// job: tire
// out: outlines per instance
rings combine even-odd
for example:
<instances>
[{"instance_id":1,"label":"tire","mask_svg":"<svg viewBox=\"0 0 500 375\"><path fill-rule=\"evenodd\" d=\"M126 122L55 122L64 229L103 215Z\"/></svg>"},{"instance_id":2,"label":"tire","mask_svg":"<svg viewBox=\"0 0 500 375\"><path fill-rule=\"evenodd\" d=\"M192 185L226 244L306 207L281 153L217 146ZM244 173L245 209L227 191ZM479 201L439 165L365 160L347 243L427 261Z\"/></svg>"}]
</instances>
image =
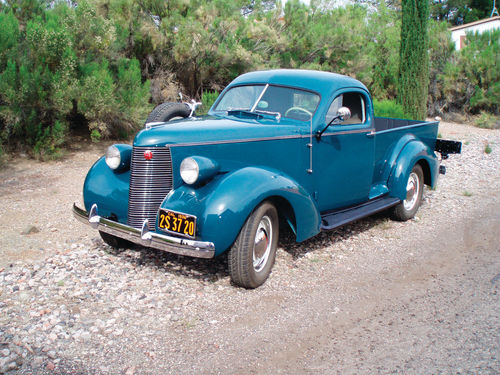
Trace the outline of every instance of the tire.
<instances>
[{"instance_id":1,"label":"tire","mask_svg":"<svg viewBox=\"0 0 500 375\"><path fill-rule=\"evenodd\" d=\"M131 242L121 238L112 235L101 231L99 231L99 233L103 241L108 245L116 249L123 248L127 248L131 247L132 243Z\"/></svg>"},{"instance_id":2,"label":"tire","mask_svg":"<svg viewBox=\"0 0 500 375\"><path fill-rule=\"evenodd\" d=\"M255 209L246 221L230 251L228 257L229 273L234 284L246 288L255 288L263 284L270 275L275 259L279 233L279 223L277 210L270 202L264 202Z\"/></svg>"},{"instance_id":3,"label":"tire","mask_svg":"<svg viewBox=\"0 0 500 375\"><path fill-rule=\"evenodd\" d=\"M158 122L167 122L174 119L181 118L185 118L189 117L191 111L187 105L182 103L170 102L159 104L151 113L150 113L145 123Z\"/></svg>"},{"instance_id":4,"label":"tire","mask_svg":"<svg viewBox=\"0 0 500 375\"><path fill-rule=\"evenodd\" d=\"M420 206L422 199L424 183L423 171L420 165L416 164L410 173L407 183L407 198L393 208L392 215L393 219L400 221L406 221L414 217Z\"/></svg>"}]
</instances>

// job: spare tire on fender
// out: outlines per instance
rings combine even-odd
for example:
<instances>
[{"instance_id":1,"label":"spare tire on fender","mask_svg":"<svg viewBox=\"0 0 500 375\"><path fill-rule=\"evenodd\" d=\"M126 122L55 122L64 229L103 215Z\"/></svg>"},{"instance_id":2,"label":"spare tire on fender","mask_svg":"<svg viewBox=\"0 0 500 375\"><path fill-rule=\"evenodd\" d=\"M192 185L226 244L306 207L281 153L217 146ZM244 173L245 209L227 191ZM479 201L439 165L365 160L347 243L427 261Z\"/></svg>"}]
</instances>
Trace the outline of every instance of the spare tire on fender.
<instances>
[{"instance_id":1,"label":"spare tire on fender","mask_svg":"<svg viewBox=\"0 0 500 375\"><path fill-rule=\"evenodd\" d=\"M182 103L172 102L166 102L168 103L163 103L154 108L152 112L149 115L145 123L145 124L159 122L167 122L171 120L185 118L189 117L191 111L187 104Z\"/></svg>"}]
</instances>

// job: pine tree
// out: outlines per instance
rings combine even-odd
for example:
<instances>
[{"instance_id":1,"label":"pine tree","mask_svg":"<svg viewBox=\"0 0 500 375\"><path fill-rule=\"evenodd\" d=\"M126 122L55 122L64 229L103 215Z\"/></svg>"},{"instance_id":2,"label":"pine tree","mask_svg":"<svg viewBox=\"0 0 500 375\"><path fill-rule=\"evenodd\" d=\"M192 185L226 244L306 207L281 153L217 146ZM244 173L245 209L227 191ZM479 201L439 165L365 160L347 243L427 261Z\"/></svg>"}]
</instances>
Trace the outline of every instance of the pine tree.
<instances>
[{"instance_id":1,"label":"pine tree","mask_svg":"<svg viewBox=\"0 0 500 375\"><path fill-rule=\"evenodd\" d=\"M400 53L399 84L398 100L403 106L406 115L411 118L419 120L425 119L426 111L429 79L428 32L429 6L429 0L402 0L402 19Z\"/></svg>"}]
</instances>

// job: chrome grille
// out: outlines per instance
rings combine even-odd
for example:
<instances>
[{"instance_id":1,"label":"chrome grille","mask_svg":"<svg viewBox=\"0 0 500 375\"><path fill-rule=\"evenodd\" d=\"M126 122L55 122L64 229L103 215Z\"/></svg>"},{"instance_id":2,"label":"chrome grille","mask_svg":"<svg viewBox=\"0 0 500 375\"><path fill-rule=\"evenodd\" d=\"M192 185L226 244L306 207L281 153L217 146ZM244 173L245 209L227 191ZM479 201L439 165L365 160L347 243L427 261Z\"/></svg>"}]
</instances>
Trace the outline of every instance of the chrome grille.
<instances>
[{"instance_id":1,"label":"chrome grille","mask_svg":"<svg viewBox=\"0 0 500 375\"><path fill-rule=\"evenodd\" d=\"M165 197L172 188L173 183L171 155L169 147L134 147L132 155L128 214L128 224L136 228L141 228L145 219L149 219L150 227L152 230L156 221L157 210ZM151 160L144 159L144 152L148 150L152 152L153 156Z\"/></svg>"}]
</instances>

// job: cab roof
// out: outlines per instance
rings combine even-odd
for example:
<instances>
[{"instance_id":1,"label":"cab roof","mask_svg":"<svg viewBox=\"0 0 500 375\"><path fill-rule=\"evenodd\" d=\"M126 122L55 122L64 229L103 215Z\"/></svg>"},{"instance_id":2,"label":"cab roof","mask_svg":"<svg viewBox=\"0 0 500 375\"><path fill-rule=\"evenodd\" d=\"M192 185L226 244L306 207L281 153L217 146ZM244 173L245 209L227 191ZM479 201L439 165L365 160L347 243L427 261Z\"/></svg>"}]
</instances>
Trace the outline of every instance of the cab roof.
<instances>
[{"instance_id":1,"label":"cab roof","mask_svg":"<svg viewBox=\"0 0 500 375\"><path fill-rule=\"evenodd\" d=\"M276 70L271 70L257 71L244 74L232 81L228 88L235 85L256 84L271 84L296 87L317 92L323 97L327 97L337 90L343 88L360 88L369 91L360 81L353 78L339 74L321 71L292 69L278 69Z\"/></svg>"}]
</instances>

